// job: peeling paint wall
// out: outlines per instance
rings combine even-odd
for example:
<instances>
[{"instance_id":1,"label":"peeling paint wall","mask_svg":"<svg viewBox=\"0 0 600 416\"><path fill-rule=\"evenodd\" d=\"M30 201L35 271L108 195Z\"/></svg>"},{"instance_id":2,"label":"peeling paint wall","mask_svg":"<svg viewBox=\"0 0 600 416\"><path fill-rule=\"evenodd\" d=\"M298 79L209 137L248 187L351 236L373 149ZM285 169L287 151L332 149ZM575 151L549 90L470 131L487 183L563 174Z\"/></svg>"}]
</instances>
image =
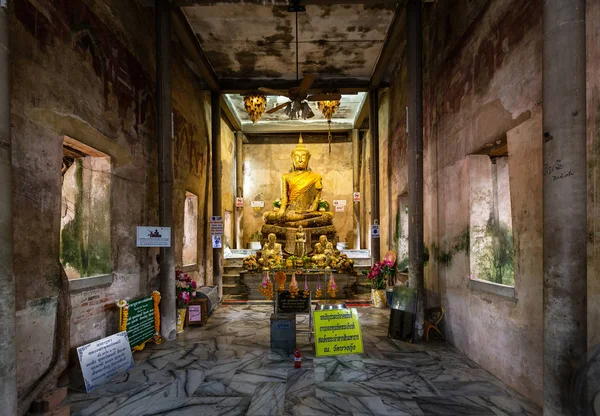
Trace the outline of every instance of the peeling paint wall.
<instances>
[{"instance_id":1,"label":"peeling paint wall","mask_svg":"<svg viewBox=\"0 0 600 416\"><path fill-rule=\"evenodd\" d=\"M113 303L120 298L131 299L147 294L158 286L157 249L140 249L136 247L135 225L158 224L157 167L154 101L154 31L152 10L130 0L78 1L23 0L12 2L11 15L12 138L15 270L17 297L17 374L19 392L23 392L45 372L52 356L56 303L60 273L59 256L59 239L61 212L61 173L63 136L67 135L110 156L111 160L111 257L112 285L72 293L71 348L114 333L117 329L117 310ZM197 79L185 65L178 44L173 44L173 83L175 131L175 214L182 213L186 187L200 196L200 211L205 212L207 189L208 136L209 106L205 96L199 91ZM182 221L176 220L173 232L176 250L181 258ZM199 235L205 235L205 221L199 221ZM203 278L201 267L198 278Z\"/></svg>"},{"instance_id":2,"label":"peeling paint wall","mask_svg":"<svg viewBox=\"0 0 600 416\"><path fill-rule=\"evenodd\" d=\"M244 144L244 211L243 215L244 227L244 248L250 240L251 235L260 230L263 224L262 216L265 211L273 209L272 202L281 196L281 176L292 168L290 155L296 144ZM305 144L311 154L309 166L311 170L322 175L323 179L323 191L321 197L329 202L331 211L334 211L333 200L346 200L346 206L343 212L334 212L334 222L340 242L344 242L348 233L352 231L353 224L352 201L353 192L352 183L352 145L349 141L344 143L332 143L332 152L328 154L328 144ZM265 205L264 209L255 210L250 206L253 200L264 201Z\"/></svg>"},{"instance_id":3,"label":"peeling paint wall","mask_svg":"<svg viewBox=\"0 0 600 416\"><path fill-rule=\"evenodd\" d=\"M475 0L458 4L443 2L425 5L424 52L424 180L425 242L431 257L424 271L428 306L442 305L447 310L443 325L446 336L458 349L511 386L538 404L542 401L542 361L543 349L541 233L541 65L542 41L541 0L522 2L510 0L491 1ZM508 137L510 188L515 249L515 300L468 288L468 277L471 273L468 240L472 186L468 156L503 135ZM407 77L404 60L391 85L390 100L390 159L396 161L391 170L392 191L398 195L408 192L405 121Z\"/></svg>"}]
</instances>

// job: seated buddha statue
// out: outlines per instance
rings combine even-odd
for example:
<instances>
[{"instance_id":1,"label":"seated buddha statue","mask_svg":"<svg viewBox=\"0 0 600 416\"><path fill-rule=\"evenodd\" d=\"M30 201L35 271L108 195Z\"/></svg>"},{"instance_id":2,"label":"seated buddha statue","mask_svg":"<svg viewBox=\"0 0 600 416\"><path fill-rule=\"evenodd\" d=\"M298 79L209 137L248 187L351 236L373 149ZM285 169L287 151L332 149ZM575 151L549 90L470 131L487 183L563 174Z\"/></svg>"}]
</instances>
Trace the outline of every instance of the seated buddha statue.
<instances>
[{"instance_id":1,"label":"seated buddha statue","mask_svg":"<svg viewBox=\"0 0 600 416\"><path fill-rule=\"evenodd\" d=\"M258 262L264 267L267 267L269 264L269 260L274 259L279 256L280 258L282 255L282 245L276 242L276 235L272 233L268 235L267 240L262 249L261 257Z\"/></svg>"},{"instance_id":2,"label":"seated buddha statue","mask_svg":"<svg viewBox=\"0 0 600 416\"><path fill-rule=\"evenodd\" d=\"M293 170L282 175L281 184L281 205L278 210L265 212L263 216L265 223L295 228L301 226L306 228L332 225L333 212L317 210L323 187L321 175L311 171L308 167L311 154L304 145L300 134L299 144L292 151L291 155Z\"/></svg>"},{"instance_id":3,"label":"seated buddha statue","mask_svg":"<svg viewBox=\"0 0 600 416\"><path fill-rule=\"evenodd\" d=\"M333 245L327 239L326 235L321 235L318 242L315 244L311 261L320 268L329 267L332 258L334 254L333 249Z\"/></svg>"}]
</instances>

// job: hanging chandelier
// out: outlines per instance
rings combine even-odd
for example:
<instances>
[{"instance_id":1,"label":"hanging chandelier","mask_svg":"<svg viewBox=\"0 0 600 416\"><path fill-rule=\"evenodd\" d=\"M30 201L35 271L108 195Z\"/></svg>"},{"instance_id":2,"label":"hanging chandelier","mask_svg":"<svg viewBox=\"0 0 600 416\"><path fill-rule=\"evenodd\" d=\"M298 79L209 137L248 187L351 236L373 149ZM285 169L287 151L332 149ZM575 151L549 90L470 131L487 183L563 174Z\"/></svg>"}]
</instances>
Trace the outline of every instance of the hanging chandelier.
<instances>
[{"instance_id":1,"label":"hanging chandelier","mask_svg":"<svg viewBox=\"0 0 600 416\"><path fill-rule=\"evenodd\" d=\"M264 94L258 93L249 93L243 96L245 110L248 114L253 123L257 123L265 111L266 107L266 98Z\"/></svg>"},{"instance_id":2,"label":"hanging chandelier","mask_svg":"<svg viewBox=\"0 0 600 416\"><path fill-rule=\"evenodd\" d=\"M318 108L329 123L330 123L333 116L339 107L341 101L337 100L328 100L326 101L317 101Z\"/></svg>"},{"instance_id":3,"label":"hanging chandelier","mask_svg":"<svg viewBox=\"0 0 600 416\"><path fill-rule=\"evenodd\" d=\"M324 101L318 101L317 105L319 110L320 110L328 123L328 133L329 153L331 153L331 142L332 138L331 129L331 121L333 116L339 107L340 103L340 100L326 100Z\"/></svg>"}]
</instances>

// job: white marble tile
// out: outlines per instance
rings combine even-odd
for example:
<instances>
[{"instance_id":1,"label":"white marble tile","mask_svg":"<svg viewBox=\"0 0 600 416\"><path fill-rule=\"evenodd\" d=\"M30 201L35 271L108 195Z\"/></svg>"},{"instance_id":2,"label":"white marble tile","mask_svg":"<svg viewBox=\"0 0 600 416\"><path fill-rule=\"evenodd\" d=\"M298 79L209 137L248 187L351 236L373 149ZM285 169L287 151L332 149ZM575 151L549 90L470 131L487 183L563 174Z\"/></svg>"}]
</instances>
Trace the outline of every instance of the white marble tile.
<instances>
[{"instance_id":1,"label":"white marble tile","mask_svg":"<svg viewBox=\"0 0 600 416\"><path fill-rule=\"evenodd\" d=\"M269 383L260 383L255 392L249 407L247 414L249 416L268 416L275 415L279 416L284 414L284 404L286 392L286 382L271 382Z\"/></svg>"},{"instance_id":2,"label":"white marble tile","mask_svg":"<svg viewBox=\"0 0 600 416\"><path fill-rule=\"evenodd\" d=\"M74 415L238 415L249 414L324 415L329 414L352 415L406 415L413 416L436 415L459 415L532 416L541 414L540 409L445 343L413 345L386 338L388 311L359 307L365 354L333 357L315 357L313 346L307 343L306 334L297 334L297 344L303 354L302 369L294 369L291 354L270 350L269 305L242 305L220 307L203 327L190 327L175 341L157 345L149 344L143 352L134 354L137 367L88 395L74 387L70 390L68 400ZM306 315L298 318L299 324L306 324Z\"/></svg>"}]
</instances>

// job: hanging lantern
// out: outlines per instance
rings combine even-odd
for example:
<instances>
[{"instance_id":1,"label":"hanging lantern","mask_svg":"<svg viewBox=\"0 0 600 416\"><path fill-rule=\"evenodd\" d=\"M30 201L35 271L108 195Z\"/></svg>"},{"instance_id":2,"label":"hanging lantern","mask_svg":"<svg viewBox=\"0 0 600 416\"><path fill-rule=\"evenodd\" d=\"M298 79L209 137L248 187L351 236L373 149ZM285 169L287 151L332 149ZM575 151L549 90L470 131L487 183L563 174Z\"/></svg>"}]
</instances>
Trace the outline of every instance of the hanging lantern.
<instances>
[{"instance_id":1,"label":"hanging lantern","mask_svg":"<svg viewBox=\"0 0 600 416\"><path fill-rule=\"evenodd\" d=\"M256 123L261 117L265 111L266 107L266 98L263 94L259 93L250 93L243 96L245 109L253 123Z\"/></svg>"},{"instance_id":2,"label":"hanging lantern","mask_svg":"<svg viewBox=\"0 0 600 416\"><path fill-rule=\"evenodd\" d=\"M337 100L328 100L326 101L318 101L318 108L322 113L323 115L327 120L330 123L333 116L339 107L341 101Z\"/></svg>"},{"instance_id":3,"label":"hanging lantern","mask_svg":"<svg viewBox=\"0 0 600 416\"><path fill-rule=\"evenodd\" d=\"M341 101L337 100L327 100L325 101L318 101L317 105L319 110L321 111L323 115L326 119L328 123L328 135L329 149L329 153L331 153L331 144L332 136L330 127L331 125L331 120L333 116L339 107Z\"/></svg>"}]
</instances>

